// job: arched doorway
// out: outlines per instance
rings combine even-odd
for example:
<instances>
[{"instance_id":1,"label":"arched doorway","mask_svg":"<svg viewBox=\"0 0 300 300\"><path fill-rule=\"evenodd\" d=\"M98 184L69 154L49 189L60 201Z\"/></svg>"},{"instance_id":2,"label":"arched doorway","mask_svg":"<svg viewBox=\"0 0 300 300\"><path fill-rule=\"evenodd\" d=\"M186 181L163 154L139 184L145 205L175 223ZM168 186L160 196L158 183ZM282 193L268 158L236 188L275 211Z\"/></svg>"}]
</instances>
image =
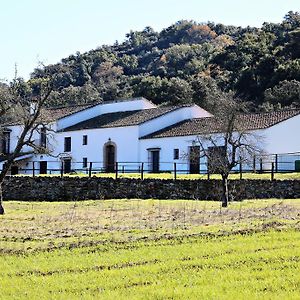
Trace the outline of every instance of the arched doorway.
<instances>
[{"instance_id":1,"label":"arched doorway","mask_svg":"<svg viewBox=\"0 0 300 300\"><path fill-rule=\"evenodd\" d=\"M110 173L115 171L116 155L116 144L110 141L104 145L104 162L105 172Z\"/></svg>"}]
</instances>

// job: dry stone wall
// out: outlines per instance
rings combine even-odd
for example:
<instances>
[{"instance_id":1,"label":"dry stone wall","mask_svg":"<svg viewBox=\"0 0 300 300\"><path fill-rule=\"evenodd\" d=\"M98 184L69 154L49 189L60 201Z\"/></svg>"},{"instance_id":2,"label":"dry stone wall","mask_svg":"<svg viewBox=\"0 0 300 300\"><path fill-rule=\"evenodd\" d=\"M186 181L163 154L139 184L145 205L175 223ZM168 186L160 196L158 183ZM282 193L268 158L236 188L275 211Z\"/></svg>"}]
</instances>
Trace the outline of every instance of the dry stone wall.
<instances>
[{"instance_id":1,"label":"dry stone wall","mask_svg":"<svg viewBox=\"0 0 300 300\"><path fill-rule=\"evenodd\" d=\"M156 199L189 199L212 200L219 200L221 192L221 180L169 180L147 179L143 180L137 179L123 179L101 178L93 177L89 178L75 177L37 177L33 178L29 177L11 177L6 179L3 186L4 200L39 201L62 201L96 199L110 199L133 198L147 199L151 198ZM270 198L300 198L300 181L296 180L271 181L265 180L232 180L230 183L230 196L232 200Z\"/></svg>"}]
</instances>

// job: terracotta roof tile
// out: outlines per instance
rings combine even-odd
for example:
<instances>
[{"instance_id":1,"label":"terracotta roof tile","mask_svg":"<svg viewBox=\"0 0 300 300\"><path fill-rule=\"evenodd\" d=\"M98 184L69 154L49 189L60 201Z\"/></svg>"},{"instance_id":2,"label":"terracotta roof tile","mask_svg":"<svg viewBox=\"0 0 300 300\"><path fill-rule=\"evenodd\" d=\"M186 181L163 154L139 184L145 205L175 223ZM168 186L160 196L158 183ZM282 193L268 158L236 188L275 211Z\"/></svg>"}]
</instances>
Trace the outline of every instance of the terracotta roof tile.
<instances>
[{"instance_id":1,"label":"terracotta roof tile","mask_svg":"<svg viewBox=\"0 0 300 300\"><path fill-rule=\"evenodd\" d=\"M206 118L201 118L183 121L170 126L148 135L141 138L143 139L154 138L158 138L180 136L197 135L215 133L221 132L223 127L220 119L212 117L204 117ZM278 123L300 114L300 110L284 110L286 111L281 111L266 113L253 114L249 114L239 115L237 125L239 127L238 130L250 130L265 129L270 127Z\"/></svg>"},{"instance_id":2,"label":"terracotta roof tile","mask_svg":"<svg viewBox=\"0 0 300 300\"><path fill-rule=\"evenodd\" d=\"M88 108L100 104L98 103L92 103L94 104L89 103L91 104L78 105L64 106L47 108L43 108L39 117L39 121L40 120L45 123L52 122L64 117ZM15 117L8 121L2 122L3 126L11 126L23 124L23 122L21 118Z\"/></svg>"},{"instance_id":3,"label":"terracotta roof tile","mask_svg":"<svg viewBox=\"0 0 300 300\"><path fill-rule=\"evenodd\" d=\"M57 107L53 107L45 109L42 110L41 115L41 119L46 122L51 122L75 113L86 109L99 104L101 103L88 103L90 104L77 105L65 106Z\"/></svg>"},{"instance_id":4,"label":"terracotta roof tile","mask_svg":"<svg viewBox=\"0 0 300 300\"><path fill-rule=\"evenodd\" d=\"M42 113L42 117L45 119L52 121L56 120L86 109L100 104L107 104L125 102L133 101L138 100L144 100L150 102L148 103L152 103L151 101L145 98L141 97L137 98L121 99L110 100L112 101L99 102L95 102L87 104L73 105L68 106L52 107L45 109L43 109Z\"/></svg>"},{"instance_id":5,"label":"terracotta roof tile","mask_svg":"<svg viewBox=\"0 0 300 300\"><path fill-rule=\"evenodd\" d=\"M148 103L152 103L151 101L146 99L147 98L139 97L141 98L119 99L118 99L110 101L100 102L96 102L85 104L72 105L64 106L59 106L47 108L43 108L41 112L40 119L41 120L46 123L47 122L52 122L75 113L86 109L100 104L106 104L124 102L139 100L144 100L150 102ZM18 121L17 117L13 120L4 122L6 127L7 126L18 125L22 123L22 121Z\"/></svg>"},{"instance_id":6,"label":"terracotta roof tile","mask_svg":"<svg viewBox=\"0 0 300 300\"><path fill-rule=\"evenodd\" d=\"M71 131L87 129L102 128L117 127L132 126L140 124L163 115L167 113L183 107L189 106L191 105L184 105L180 106L164 107L153 108L141 110L128 111L109 113L101 115L85 121L79 123L64 129L63 131Z\"/></svg>"}]
</instances>

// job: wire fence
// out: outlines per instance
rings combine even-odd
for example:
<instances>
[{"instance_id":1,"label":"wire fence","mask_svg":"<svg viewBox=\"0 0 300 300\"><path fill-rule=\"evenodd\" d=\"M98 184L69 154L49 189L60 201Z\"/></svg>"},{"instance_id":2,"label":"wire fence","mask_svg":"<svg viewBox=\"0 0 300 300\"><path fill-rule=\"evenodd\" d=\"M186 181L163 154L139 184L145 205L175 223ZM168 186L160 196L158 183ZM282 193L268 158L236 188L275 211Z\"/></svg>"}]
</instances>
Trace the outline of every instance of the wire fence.
<instances>
[{"instance_id":1,"label":"wire fence","mask_svg":"<svg viewBox=\"0 0 300 300\"><path fill-rule=\"evenodd\" d=\"M163 173L168 174L176 180L178 176L185 175L201 175L209 179L215 173L210 171L209 162L201 162L201 158L197 161L183 161L162 162L158 161L154 162L124 162L120 161L114 162L90 162L86 160L79 162L72 161L70 158L58 161L31 161L18 165L14 165L11 169L9 175L16 175L20 174L33 176L42 175L57 175L62 177L66 175L93 176L99 174L108 174L112 177L117 178L125 174L134 176L143 179L145 174L159 174ZM239 174L239 178L242 179L244 173L254 173L258 174L271 173L271 179L274 179L274 174L279 173L285 173L300 172L300 151L294 153L274 154L254 156L252 162L247 160L247 163L240 161L230 172L234 174Z\"/></svg>"}]
</instances>

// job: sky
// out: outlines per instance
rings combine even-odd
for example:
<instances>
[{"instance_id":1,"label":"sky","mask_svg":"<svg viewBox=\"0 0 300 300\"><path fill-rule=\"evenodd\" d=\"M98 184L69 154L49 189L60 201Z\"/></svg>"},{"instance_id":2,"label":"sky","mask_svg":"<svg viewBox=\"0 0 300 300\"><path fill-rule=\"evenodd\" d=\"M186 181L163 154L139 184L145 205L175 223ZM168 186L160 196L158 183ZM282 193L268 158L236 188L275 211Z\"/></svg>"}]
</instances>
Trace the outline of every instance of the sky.
<instances>
[{"instance_id":1,"label":"sky","mask_svg":"<svg viewBox=\"0 0 300 300\"><path fill-rule=\"evenodd\" d=\"M57 63L63 58L80 51L82 53L98 47L104 44L113 44L117 39L120 43L125 39L125 35L131 30L143 30L147 25L158 31L169 26L179 20L193 20L199 22L211 21L228 25L245 26L249 25L259 27L265 22L281 22L285 14L289 11L300 11L300 0L161 0L112 0L108 1L96 0L0 0L0 23L1 41L0 54L0 80L10 80L14 77L16 64L18 76L28 79L31 73L40 61L46 64Z\"/></svg>"}]
</instances>

